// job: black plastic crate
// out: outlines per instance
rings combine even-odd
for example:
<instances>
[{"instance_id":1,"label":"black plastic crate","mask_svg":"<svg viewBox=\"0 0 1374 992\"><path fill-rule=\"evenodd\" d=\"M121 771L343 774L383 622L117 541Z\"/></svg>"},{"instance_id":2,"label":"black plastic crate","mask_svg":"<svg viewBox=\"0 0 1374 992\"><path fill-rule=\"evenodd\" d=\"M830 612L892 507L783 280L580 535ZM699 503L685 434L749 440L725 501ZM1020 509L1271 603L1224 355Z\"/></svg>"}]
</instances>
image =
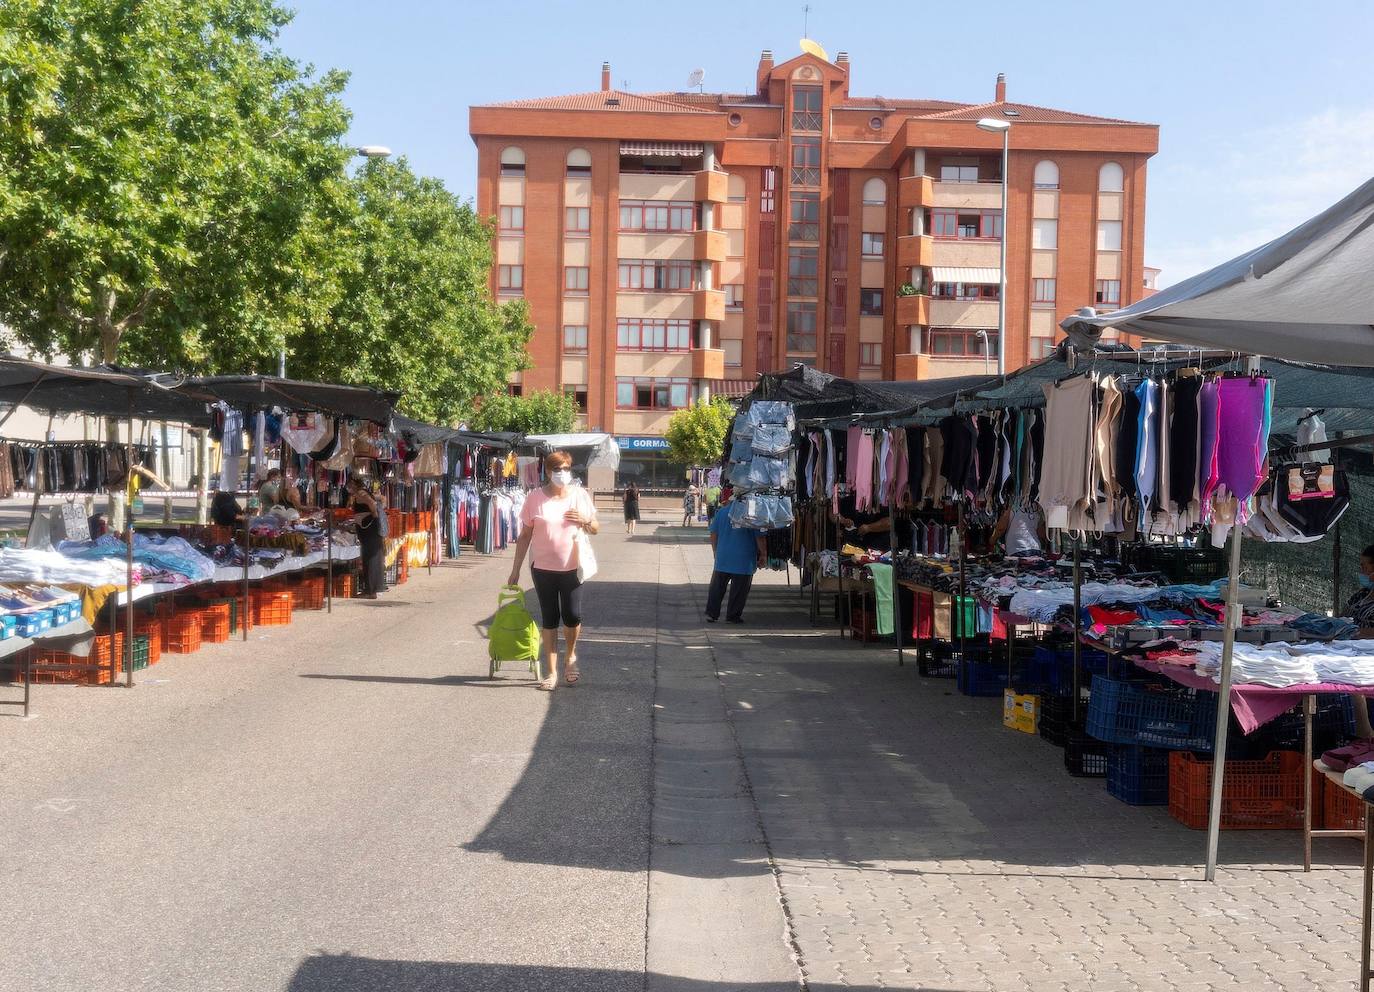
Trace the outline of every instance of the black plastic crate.
<instances>
[{"instance_id":1,"label":"black plastic crate","mask_svg":"<svg viewBox=\"0 0 1374 992\"><path fill-rule=\"evenodd\" d=\"M1064 748L1064 764L1070 775L1076 777L1105 777L1112 745L1101 742L1083 733L1079 730L1073 728L1067 735Z\"/></svg>"},{"instance_id":2,"label":"black plastic crate","mask_svg":"<svg viewBox=\"0 0 1374 992\"><path fill-rule=\"evenodd\" d=\"M1113 747L1108 761L1106 786L1109 794L1126 803L1133 805L1167 805L1169 800L1169 750L1133 745L1122 745Z\"/></svg>"}]
</instances>

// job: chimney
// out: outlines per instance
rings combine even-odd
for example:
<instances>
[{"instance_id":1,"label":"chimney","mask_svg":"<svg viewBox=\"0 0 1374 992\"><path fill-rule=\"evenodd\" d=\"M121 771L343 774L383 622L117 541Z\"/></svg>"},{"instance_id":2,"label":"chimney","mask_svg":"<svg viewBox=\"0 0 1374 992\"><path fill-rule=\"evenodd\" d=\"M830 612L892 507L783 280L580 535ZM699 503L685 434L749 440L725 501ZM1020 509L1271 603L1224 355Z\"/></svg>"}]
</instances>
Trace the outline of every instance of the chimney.
<instances>
[{"instance_id":1,"label":"chimney","mask_svg":"<svg viewBox=\"0 0 1374 992\"><path fill-rule=\"evenodd\" d=\"M836 57L835 64L847 71L849 67L849 53L841 50Z\"/></svg>"},{"instance_id":2,"label":"chimney","mask_svg":"<svg viewBox=\"0 0 1374 992\"><path fill-rule=\"evenodd\" d=\"M762 93L766 86L767 80L774 66L773 55L772 51L765 49L761 54L757 70L756 83L758 91Z\"/></svg>"},{"instance_id":3,"label":"chimney","mask_svg":"<svg viewBox=\"0 0 1374 992\"><path fill-rule=\"evenodd\" d=\"M995 98L995 102L1002 103L1006 101L1006 78L1005 73L998 73L996 80Z\"/></svg>"},{"instance_id":4,"label":"chimney","mask_svg":"<svg viewBox=\"0 0 1374 992\"><path fill-rule=\"evenodd\" d=\"M601 91L605 92L611 90L611 67L609 61L603 61L601 69Z\"/></svg>"}]
</instances>

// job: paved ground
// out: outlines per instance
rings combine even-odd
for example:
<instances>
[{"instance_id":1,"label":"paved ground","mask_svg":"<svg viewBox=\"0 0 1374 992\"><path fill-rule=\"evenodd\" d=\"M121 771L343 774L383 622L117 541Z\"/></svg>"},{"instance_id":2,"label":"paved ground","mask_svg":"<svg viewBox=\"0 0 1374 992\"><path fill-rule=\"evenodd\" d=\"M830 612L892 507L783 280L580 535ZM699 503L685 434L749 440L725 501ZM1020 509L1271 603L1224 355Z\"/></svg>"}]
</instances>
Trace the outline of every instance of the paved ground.
<instances>
[{"instance_id":1,"label":"paved ground","mask_svg":"<svg viewBox=\"0 0 1374 992\"><path fill-rule=\"evenodd\" d=\"M892 663L892 654L814 630L780 575L760 581L744 627L699 624L709 562L701 530L644 532L632 543L613 525L598 543L603 572L589 593L584 685L548 695L532 691L518 669L488 681L481 629L509 563L471 557L418 577L380 603L343 603L332 617L306 614L289 628L157 665L133 691L39 686L33 720L0 713L0 990L579 990L710 992L901 988L948 992L1073 990L1354 989L1359 881L1353 841L1319 842L1324 867L1304 876L1295 834L1226 834L1219 884L1199 881L1203 839L1155 809L1132 809L1107 796L1100 780L1068 779L1053 747L1001 728L999 701L967 699Z\"/></svg>"}]
</instances>

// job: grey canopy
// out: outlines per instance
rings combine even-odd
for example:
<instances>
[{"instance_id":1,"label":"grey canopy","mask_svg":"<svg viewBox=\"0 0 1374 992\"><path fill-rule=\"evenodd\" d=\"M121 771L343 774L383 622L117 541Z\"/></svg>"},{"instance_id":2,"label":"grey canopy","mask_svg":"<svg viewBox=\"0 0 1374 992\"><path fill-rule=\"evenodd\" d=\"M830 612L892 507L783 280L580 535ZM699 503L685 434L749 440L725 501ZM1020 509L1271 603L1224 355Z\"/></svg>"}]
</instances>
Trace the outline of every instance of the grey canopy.
<instances>
[{"instance_id":1,"label":"grey canopy","mask_svg":"<svg viewBox=\"0 0 1374 992\"><path fill-rule=\"evenodd\" d=\"M1076 348L1086 349L1109 327L1145 338L1311 363L1374 367L1374 183L1373 179L1319 215L1273 241L1123 309L1099 315L1088 308L1060 323Z\"/></svg>"}]
</instances>

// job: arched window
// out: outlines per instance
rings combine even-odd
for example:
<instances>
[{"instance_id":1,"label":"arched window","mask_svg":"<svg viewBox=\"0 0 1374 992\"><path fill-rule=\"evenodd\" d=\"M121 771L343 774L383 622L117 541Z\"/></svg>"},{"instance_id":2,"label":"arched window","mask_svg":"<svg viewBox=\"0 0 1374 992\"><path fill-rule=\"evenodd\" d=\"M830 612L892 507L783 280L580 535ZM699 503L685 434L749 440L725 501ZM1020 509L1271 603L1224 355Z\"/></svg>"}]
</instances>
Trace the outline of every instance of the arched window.
<instances>
[{"instance_id":1,"label":"arched window","mask_svg":"<svg viewBox=\"0 0 1374 992\"><path fill-rule=\"evenodd\" d=\"M592 161L590 154L587 150L580 148L574 148L567 154L567 177L590 177Z\"/></svg>"},{"instance_id":2,"label":"arched window","mask_svg":"<svg viewBox=\"0 0 1374 992\"><path fill-rule=\"evenodd\" d=\"M525 177L525 154L522 149L512 146L504 149L501 154L501 167L500 172L501 176Z\"/></svg>"},{"instance_id":3,"label":"arched window","mask_svg":"<svg viewBox=\"0 0 1374 992\"><path fill-rule=\"evenodd\" d=\"M881 177L874 177L865 182L862 193L862 200L865 205L881 205L886 203L887 185Z\"/></svg>"},{"instance_id":4,"label":"arched window","mask_svg":"<svg viewBox=\"0 0 1374 992\"><path fill-rule=\"evenodd\" d=\"M1038 189L1057 189L1059 185L1059 171L1056 163L1049 160L1042 160L1035 165L1034 176L1034 187Z\"/></svg>"},{"instance_id":5,"label":"arched window","mask_svg":"<svg viewBox=\"0 0 1374 992\"><path fill-rule=\"evenodd\" d=\"M1124 173L1121 165L1114 162L1107 162L1101 168L1099 174L1099 192L1122 192L1124 188Z\"/></svg>"}]
</instances>

